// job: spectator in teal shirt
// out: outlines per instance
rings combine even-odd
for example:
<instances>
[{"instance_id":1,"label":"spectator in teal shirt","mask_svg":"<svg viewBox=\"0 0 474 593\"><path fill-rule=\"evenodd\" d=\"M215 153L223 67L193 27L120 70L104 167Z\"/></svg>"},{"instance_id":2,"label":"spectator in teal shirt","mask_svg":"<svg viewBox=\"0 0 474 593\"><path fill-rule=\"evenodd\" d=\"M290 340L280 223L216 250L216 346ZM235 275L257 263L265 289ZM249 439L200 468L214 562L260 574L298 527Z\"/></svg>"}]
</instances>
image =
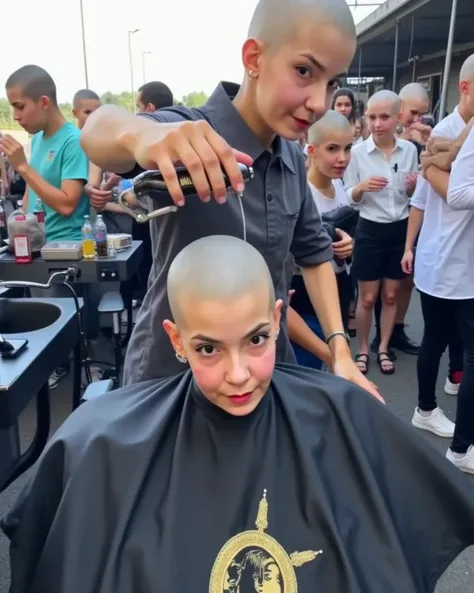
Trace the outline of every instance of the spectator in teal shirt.
<instances>
[{"instance_id":1,"label":"spectator in teal shirt","mask_svg":"<svg viewBox=\"0 0 474 593\"><path fill-rule=\"evenodd\" d=\"M31 213L40 201L46 213L46 238L48 242L60 240L81 240L81 229L85 214L89 214L89 201L85 191L88 175L88 160L80 145L79 132L75 125L66 121L58 106L55 83L49 74L39 66L27 65L14 72L6 81L6 91L8 99L13 108L14 119L33 137L30 163L27 162L23 146L10 135L0 138L0 152L5 152L12 166L25 180L27 187L23 208ZM97 308L97 297L94 285L76 285L76 292L85 299L84 316L86 336L90 339L96 338L99 328ZM70 362L66 361L51 374L49 382L50 389L56 388L60 380L66 376L70 369ZM57 285L48 296L70 296L60 293L64 287Z\"/></svg>"},{"instance_id":2,"label":"spectator in teal shirt","mask_svg":"<svg viewBox=\"0 0 474 593\"><path fill-rule=\"evenodd\" d=\"M24 179L28 187L24 207L31 213L40 200L46 213L46 231L47 241L64 240L80 240L84 215L89 213L89 202L84 189L88 178L88 160L80 145L79 132L75 125L66 121L58 106L55 83L45 70L35 65L27 65L14 72L7 80L6 89L8 99L13 108L14 118L28 133L33 134L31 157L29 165L22 145L9 135L0 140L1 148L7 155L11 164Z\"/></svg>"}]
</instances>

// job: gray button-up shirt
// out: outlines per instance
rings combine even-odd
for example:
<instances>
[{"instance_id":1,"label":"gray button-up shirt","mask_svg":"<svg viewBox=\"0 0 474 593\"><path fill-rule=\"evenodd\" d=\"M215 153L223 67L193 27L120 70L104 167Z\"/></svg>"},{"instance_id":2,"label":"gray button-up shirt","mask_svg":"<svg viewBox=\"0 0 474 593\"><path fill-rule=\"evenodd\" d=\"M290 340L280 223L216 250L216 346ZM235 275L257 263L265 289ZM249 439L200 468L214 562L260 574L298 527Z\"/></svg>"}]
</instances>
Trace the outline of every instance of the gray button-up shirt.
<instances>
[{"instance_id":1,"label":"gray button-up shirt","mask_svg":"<svg viewBox=\"0 0 474 593\"><path fill-rule=\"evenodd\" d=\"M285 262L291 252L297 265L302 267L317 265L332 259L331 238L321 229L321 220L307 184L304 158L297 144L277 137L271 151L263 147L233 105L232 100L238 89L237 85L222 82L216 89L205 106L198 109L174 108L159 111L149 116L158 122L173 122L205 119L233 148L246 153L254 159L254 177L246 188L243 199L248 241L262 253L268 265L274 284L277 297L283 300L282 327L277 346L277 360L283 362L296 362L286 331L286 310L288 299L288 279L285 272ZM223 206L216 202L202 203L198 197L187 197L185 206L177 212L150 221L154 263L150 275L147 294L138 313L135 327L126 355L123 384L129 384L157 377L170 376L185 370L185 366L176 360L174 351L162 327L163 320L171 317L166 288L168 270L175 256L188 244L204 236L220 234L243 237L242 215L237 197L231 195ZM136 169L127 175L132 176L141 171Z\"/></svg>"}]
</instances>

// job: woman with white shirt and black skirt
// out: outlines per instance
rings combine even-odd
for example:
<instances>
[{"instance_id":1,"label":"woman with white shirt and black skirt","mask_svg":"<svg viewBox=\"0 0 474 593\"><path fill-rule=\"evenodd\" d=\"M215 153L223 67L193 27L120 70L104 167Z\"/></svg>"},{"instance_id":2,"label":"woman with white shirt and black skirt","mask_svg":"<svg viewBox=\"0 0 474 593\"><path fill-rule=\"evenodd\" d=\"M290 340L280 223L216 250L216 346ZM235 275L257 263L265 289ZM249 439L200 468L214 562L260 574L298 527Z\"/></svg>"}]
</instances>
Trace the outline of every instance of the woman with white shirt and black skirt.
<instances>
[{"instance_id":1,"label":"woman with white shirt and black skirt","mask_svg":"<svg viewBox=\"0 0 474 593\"><path fill-rule=\"evenodd\" d=\"M388 345L394 326L397 309L397 293L404 274L400 263L403 255L407 228L409 199L415 189L418 167L417 151L413 144L397 138L395 134L401 108L400 98L395 93L385 90L374 94L367 104L366 117L370 134L368 139L352 148L351 160L345 176L347 192L352 204L358 207L360 216L355 238L353 262L353 272L359 284L359 297L356 314L357 333L359 344L359 352L356 357L356 362L361 372L366 373L369 366L369 335L372 323L374 305L380 290L382 298L381 336L377 359L382 374L394 374L395 368L388 354Z\"/></svg>"}]
</instances>

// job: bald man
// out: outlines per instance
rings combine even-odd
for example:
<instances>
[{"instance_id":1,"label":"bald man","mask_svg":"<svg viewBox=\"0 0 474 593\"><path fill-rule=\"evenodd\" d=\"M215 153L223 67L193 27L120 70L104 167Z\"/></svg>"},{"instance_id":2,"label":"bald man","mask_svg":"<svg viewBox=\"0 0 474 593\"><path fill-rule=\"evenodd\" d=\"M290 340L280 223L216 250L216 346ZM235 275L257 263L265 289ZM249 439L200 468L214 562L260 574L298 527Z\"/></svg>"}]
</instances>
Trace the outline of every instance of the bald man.
<instances>
[{"instance_id":1,"label":"bald man","mask_svg":"<svg viewBox=\"0 0 474 593\"><path fill-rule=\"evenodd\" d=\"M77 121L78 127L81 131L84 126L89 116L101 106L101 100L97 93L89 89L81 89L75 93L73 100L73 114Z\"/></svg>"}]
</instances>

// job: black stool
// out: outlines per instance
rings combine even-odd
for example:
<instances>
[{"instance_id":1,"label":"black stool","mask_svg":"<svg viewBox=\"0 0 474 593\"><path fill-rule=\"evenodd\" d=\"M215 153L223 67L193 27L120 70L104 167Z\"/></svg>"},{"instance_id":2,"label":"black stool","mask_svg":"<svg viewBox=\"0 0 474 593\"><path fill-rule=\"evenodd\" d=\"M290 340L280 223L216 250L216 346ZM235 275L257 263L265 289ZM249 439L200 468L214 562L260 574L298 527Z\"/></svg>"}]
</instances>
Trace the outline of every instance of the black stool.
<instances>
[{"instance_id":1,"label":"black stool","mask_svg":"<svg viewBox=\"0 0 474 593\"><path fill-rule=\"evenodd\" d=\"M110 367L103 371L102 379L106 380L114 380L115 386L119 385L122 366L121 322L121 315L125 308L124 302L120 293L115 291L109 291L103 295L99 303L98 308L99 314L112 314L113 330L114 356L114 363L96 360L88 358L84 362ZM86 390L93 385L93 382Z\"/></svg>"}]
</instances>

